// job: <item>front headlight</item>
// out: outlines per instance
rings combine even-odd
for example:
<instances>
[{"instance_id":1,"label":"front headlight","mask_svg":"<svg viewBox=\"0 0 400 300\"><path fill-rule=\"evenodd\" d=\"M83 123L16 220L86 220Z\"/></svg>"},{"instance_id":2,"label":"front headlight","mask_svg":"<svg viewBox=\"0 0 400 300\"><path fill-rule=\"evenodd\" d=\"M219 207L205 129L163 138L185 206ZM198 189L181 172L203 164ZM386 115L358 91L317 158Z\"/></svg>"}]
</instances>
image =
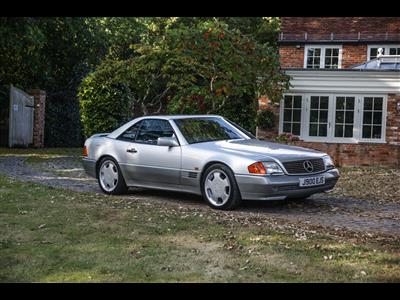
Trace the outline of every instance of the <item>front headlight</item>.
<instances>
[{"instance_id":1,"label":"front headlight","mask_svg":"<svg viewBox=\"0 0 400 300\"><path fill-rule=\"evenodd\" d=\"M327 155L323 157L324 162L326 169L330 169L334 168L334 164L333 161L330 156Z\"/></svg>"},{"instance_id":2,"label":"front headlight","mask_svg":"<svg viewBox=\"0 0 400 300\"><path fill-rule=\"evenodd\" d=\"M266 174L271 175L283 175L284 173L280 166L277 163L273 162L263 162L263 164L266 170Z\"/></svg>"},{"instance_id":3,"label":"front headlight","mask_svg":"<svg viewBox=\"0 0 400 300\"><path fill-rule=\"evenodd\" d=\"M248 169L249 173L255 174L266 175L284 175L283 171L277 163L273 162L257 162L248 166Z\"/></svg>"}]
</instances>

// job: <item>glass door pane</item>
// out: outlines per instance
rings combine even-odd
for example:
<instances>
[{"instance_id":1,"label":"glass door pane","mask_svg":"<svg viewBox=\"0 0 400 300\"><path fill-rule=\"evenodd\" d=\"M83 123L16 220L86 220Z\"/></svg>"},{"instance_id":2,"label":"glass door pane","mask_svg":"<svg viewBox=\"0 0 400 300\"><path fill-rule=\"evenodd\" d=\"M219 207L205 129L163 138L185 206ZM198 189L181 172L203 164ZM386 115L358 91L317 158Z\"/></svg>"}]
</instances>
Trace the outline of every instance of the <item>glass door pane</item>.
<instances>
[{"instance_id":1,"label":"glass door pane","mask_svg":"<svg viewBox=\"0 0 400 300\"><path fill-rule=\"evenodd\" d=\"M337 96L335 98L335 106L334 129L334 137L345 138L353 138L354 118L355 97Z\"/></svg>"},{"instance_id":2,"label":"glass door pane","mask_svg":"<svg viewBox=\"0 0 400 300\"><path fill-rule=\"evenodd\" d=\"M329 96L310 96L310 103L309 126L309 136L322 137L328 137L328 122L329 100Z\"/></svg>"}]
</instances>

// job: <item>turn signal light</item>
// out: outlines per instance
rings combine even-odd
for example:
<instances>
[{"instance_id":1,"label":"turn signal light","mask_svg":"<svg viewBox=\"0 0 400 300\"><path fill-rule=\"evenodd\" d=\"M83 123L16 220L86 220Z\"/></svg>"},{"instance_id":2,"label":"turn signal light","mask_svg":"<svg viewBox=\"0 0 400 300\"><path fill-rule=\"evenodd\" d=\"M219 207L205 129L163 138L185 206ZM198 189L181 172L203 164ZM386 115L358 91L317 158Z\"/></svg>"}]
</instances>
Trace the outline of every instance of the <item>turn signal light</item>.
<instances>
[{"instance_id":1,"label":"turn signal light","mask_svg":"<svg viewBox=\"0 0 400 300\"><path fill-rule=\"evenodd\" d=\"M86 146L84 146L83 149L83 156L87 157L88 155L88 150Z\"/></svg>"},{"instance_id":2,"label":"turn signal light","mask_svg":"<svg viewBox=\"0 0 400 300\"><path fill-rule=\"evenodd\" d=\"M266 170L262 162L257 162L248 166L248 169L249 173L256 174L266 174Z\"/></svg>"}]
</instances>

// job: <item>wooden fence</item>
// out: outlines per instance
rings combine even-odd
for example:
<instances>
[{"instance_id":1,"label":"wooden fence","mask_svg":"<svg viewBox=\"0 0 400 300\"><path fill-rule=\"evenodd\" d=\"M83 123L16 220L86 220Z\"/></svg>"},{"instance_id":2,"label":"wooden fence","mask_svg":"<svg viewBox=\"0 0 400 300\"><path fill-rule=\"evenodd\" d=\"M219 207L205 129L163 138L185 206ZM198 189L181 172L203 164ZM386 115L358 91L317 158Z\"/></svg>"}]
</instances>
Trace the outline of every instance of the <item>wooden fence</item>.
<instances>
[{"instance_id":1,"label":"wooden fence","mask_svg":"<svg viewBox=\"0 0 400 300\"><path fill-rule=\"evenodd\" d=\"M9 120L9 147L21 146L26 147L33 142L33 132L34 110L34 97L29 95L23 91L11 85L10 90Z\"/></svg>"}]
</instances>

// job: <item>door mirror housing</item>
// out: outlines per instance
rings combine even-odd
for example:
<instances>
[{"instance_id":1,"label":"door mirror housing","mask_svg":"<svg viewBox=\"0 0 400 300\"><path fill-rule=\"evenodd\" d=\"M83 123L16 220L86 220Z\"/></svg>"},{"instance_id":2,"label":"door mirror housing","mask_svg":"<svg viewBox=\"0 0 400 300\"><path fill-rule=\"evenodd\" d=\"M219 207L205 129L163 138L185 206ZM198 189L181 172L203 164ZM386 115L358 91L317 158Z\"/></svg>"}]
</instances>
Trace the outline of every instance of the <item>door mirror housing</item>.
<instances>
[{"instance_id":1,"label":"door mirror housing","mask_svg":"<svg viewBox=\"0 0 400 300\"><path fill-rule=\"evenodd\" d=\"M174 147L179 146L179 145L175 137L159 137L157 140L157 145L162 146Z\"/></svg>"}]
</instances>

